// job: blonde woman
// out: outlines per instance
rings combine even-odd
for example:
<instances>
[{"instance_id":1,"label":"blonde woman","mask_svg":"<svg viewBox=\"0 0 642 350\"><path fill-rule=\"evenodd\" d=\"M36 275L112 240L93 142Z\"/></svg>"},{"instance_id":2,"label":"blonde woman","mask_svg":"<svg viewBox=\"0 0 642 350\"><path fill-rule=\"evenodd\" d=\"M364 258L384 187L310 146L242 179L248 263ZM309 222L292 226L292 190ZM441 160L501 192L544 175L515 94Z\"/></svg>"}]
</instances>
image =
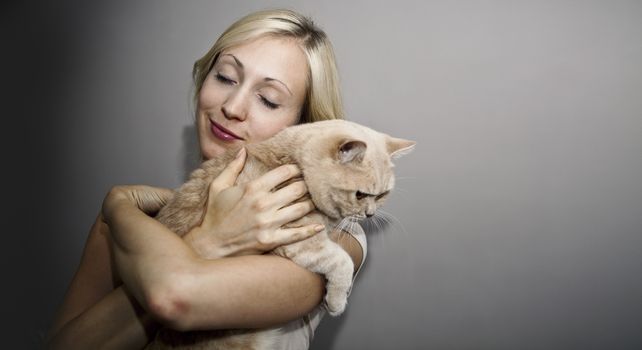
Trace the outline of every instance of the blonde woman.
<instances>
[{"instance_id":1,"label":"blonde woman","mask_svg":"<svg viewBox=\"0 0 642 350\"><path fill-rule=\"evenodd\" d=\"M116 186L105 198L103 208L89 234L81 262L50 331L47 342L51 348L98 348L137 349L148 343L158 327L165 326L180 330L250 328L282 325L284 341L292 349L306 349L324 312L319 305L324 293L324 279L281 257L261 254L278 246L306 238L320 231L319 227L280 229L282 225L300 218L314 208L310 201L292 204L307 191L302 181L295 182L276 191L271 191L280 184L297 176L300 171L293 165L282 166L241 188L233 185L244 164L245 154L242 148L238 156L211 185L205 219L182 239L151 218L171 194L170 190L139 186ZM343 116L333 50L325 34L308 19L292 11L275 10L254 13L242 18L225 31L206 55L196 62L193 70L198 138L203 161L219 156L229 149L268 138L287 126ZM355 261L355 273L365 258L365 236L360 229L339 242ZM206 261L200 256L217 257Z\"/></svg>"}]
</instances>

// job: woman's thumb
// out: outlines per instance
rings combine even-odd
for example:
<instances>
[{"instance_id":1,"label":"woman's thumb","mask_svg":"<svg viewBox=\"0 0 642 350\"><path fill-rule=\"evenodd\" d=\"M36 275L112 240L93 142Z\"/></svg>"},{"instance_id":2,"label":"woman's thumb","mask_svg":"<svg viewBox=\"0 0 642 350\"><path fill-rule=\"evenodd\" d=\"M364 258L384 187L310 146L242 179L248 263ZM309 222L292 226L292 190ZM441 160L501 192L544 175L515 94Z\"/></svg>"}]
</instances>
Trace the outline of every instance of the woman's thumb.
<instances>
[{"instance_id":1,"label":"woman's thumb","mask_svg":"<svg viewBox=\"0 0 642 350\"><path fill-rule=\"evenodd\" d=\"M241 172L245 164L246 157L247 155L244 147L239 150L236 156L222 171L212 182L210 186L210 196L214 197L223 190L234 185L238 176Z\"/></svg>"}]
</instances>

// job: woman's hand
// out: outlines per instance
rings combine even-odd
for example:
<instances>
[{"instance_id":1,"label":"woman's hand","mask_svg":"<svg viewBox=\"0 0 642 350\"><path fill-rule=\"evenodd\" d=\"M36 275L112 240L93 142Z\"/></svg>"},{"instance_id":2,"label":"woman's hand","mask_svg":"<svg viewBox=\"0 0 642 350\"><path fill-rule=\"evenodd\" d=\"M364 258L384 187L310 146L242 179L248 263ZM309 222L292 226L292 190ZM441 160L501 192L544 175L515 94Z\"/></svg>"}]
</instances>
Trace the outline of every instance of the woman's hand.
<instances>
[{"instance_id":1,"label":"woman's hand","mask_svg":"<svg viewBox=\"0 0 642 350\"><path fill-rule=\"evenodd\" d=\"M235 158L210 185L206 212L202 223L186 234L184 238L201 257L210 259L228 256L259 254L269 251L279 246L296 242L307 238L323 230L323 226L317 224L293 228L282 228L283 225L299 219L315 208L310 200L295 202L308 192L303 181L296 181L275 191L274 189L283 183L300 175L300 169L294 165L285 165L272 170L257 179L240 186L233 186L245 163L246 153L244 147Z\"/></svg>"},{"instance_id":2,"label":"woman's hand","mask_svg":"<svg viewBox=\"0 0 642 350\"><path fill-rule=\"evenodd\" d=\"M174 192L170 189L141 185L120 185L112 188L105 198L103 205L103 217L105 214L105 210L109 207L112 202L125 197L128 200L146 214L153 217L171 198Z\"/></svg>"}]
</instances>

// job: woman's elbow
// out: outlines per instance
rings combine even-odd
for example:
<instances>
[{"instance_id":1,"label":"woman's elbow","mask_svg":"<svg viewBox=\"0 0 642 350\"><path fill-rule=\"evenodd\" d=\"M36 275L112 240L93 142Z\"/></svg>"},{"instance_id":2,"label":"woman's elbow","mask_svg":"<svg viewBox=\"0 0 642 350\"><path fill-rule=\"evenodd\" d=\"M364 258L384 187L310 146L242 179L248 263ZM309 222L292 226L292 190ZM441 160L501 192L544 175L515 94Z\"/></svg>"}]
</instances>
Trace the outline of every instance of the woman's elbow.
<instances>
[{"instance_id":1,"label":"woman's elbow","mask_svg":"<svg viewBox=\"0 0 642 350\"><path fill-rule=\"evenodd\" d=\"M185 331L190 330L191 306L189 298L183 283L179 280L176 280L172 283L163 283L147 293L146 300L147 310L151 316L166 327L179 331Z\"/></svg>"}]
</instances>

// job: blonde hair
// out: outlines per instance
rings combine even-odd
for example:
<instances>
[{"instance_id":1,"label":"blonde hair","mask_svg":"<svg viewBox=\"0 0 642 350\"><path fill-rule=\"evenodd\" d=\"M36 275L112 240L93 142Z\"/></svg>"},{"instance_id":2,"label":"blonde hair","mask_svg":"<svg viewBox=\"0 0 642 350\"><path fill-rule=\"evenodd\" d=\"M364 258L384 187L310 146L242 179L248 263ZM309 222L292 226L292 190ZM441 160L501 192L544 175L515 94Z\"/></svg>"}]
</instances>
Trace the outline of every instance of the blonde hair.
<instances>
[{"instance_id":1,"label":"blonde hair","mask_svg":"<svg viewBox=\"0 0 642 350\"><path fill-rule=\"evenodd\" d=\"M307 91L299 122L303 123L331 119L343 119L343 109L340 92L338 74L333 48L325 33L314 24L312 20L291 10L266 10L249 14L232 24L219 38L208 52L201 58L195 62L192 74L195 88L194 95L195 102L201 90L203 83L221 52L229 48L266 36L273 36L291 38L296 40L306 56L308 64L308 73L306 85Z\"/></svg>"}]
</instances>

